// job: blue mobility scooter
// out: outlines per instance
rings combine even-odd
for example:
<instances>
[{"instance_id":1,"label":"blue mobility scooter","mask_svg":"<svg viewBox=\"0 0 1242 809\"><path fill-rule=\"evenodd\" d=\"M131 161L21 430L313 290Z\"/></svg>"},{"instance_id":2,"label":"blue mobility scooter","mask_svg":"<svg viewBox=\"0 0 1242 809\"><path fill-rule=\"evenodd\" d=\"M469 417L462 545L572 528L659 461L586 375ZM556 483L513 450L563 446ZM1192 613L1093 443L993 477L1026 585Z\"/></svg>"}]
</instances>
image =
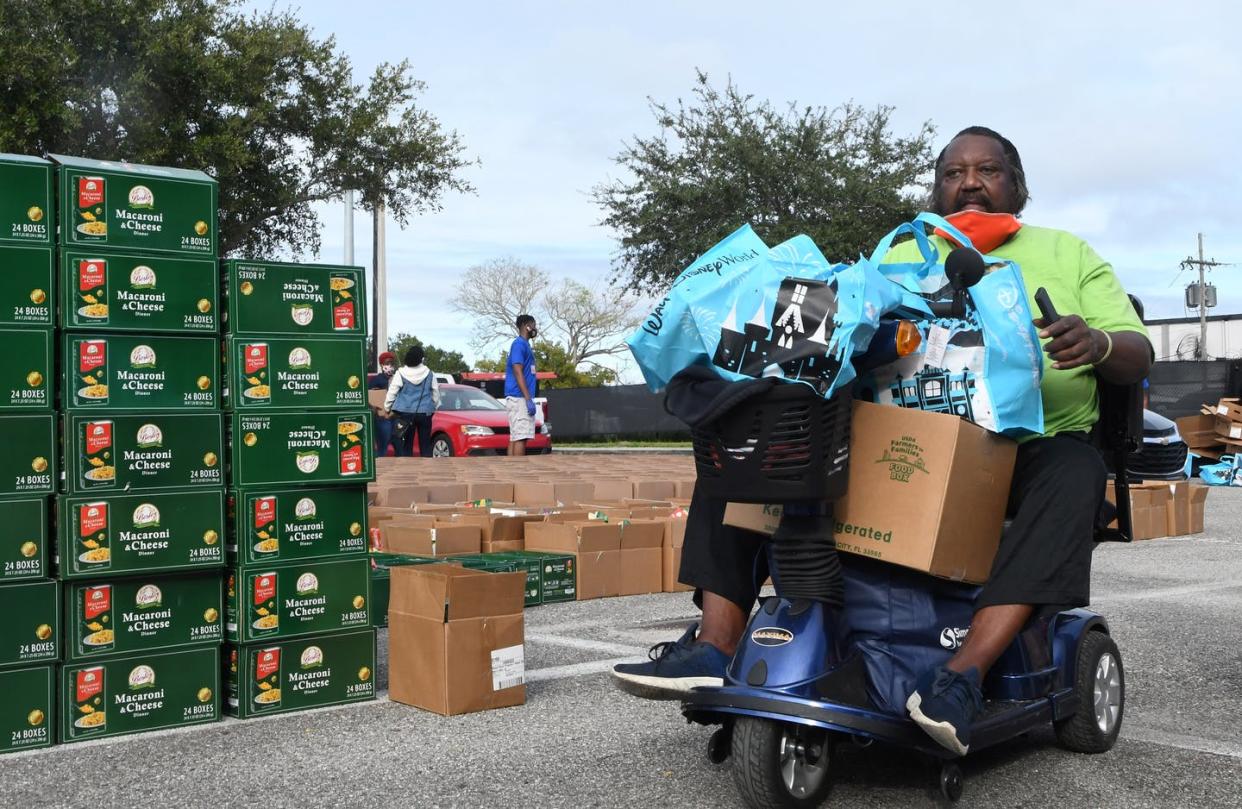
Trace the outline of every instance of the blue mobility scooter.
<instances>
[{"instance_id":1,"label":"blue mobility scooter","mask_svg":"<svg viewBox=\"0 0 1242 809\"><path fill-rule=\"evenodd\" d=\"M781 385L693 431L698 483L710 494L738 502L785 503L782 519L768 546L776 596L765 599L751 619L721 687L697 687L684 698L682 710L689 721L719 728L709 737L708 756L715 764L730 761L737 788L752 808L821 806L830 790L834 746L847 740L865 747L877 741L921 752L939 766L939 791L949 802L960 799L964 782L954 754L937 744L905 714L906 681L893 677L893 664L907 657L906 671L946 661L961 638L951 628L968 626L977 589L856 557L837 557L830 543L830 502L844 493L851 405L849 390L825 401L806 385ZM1038 612L989 672L982 685L986 708L972 729L971 753L1052 723L1061 746L1073 751L1096 754L1111 749L1118 735L1124 708L1124 675L1120 654L1103 617L1084 608ZM1099 381L1101 416L1093 438L1114 477L1115 512L1098 517L1095 541L1131 540L1125 456L1142 446L1141 386L1115 386ZM878 575L904 576L906 592L922 593L913 608L924 616L924 628L944 627L877 648L850 627L851 589L867 588ZM831 568L844 567L844 608L838 610L812 592L824 575L842 577ZM875 611L890 608L883 594L868 604Z\"/></svg>"}]
</instances>

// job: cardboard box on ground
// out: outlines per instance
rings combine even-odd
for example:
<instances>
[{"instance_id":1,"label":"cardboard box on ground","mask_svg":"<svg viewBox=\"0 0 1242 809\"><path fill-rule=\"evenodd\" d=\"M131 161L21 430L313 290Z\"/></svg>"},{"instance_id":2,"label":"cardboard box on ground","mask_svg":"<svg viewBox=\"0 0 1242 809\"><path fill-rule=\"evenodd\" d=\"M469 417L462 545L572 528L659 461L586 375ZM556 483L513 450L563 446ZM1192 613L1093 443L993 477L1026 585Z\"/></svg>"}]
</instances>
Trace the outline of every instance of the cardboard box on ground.
<instances>
[{"instance_id":1,"label":"cardboard box on ground","mask_svg":"<svg viewBox=\"0 0 1242 809\"><path fill-rule=\"evenodd\" d=\"M1192 452L1203 457L1218 459L1225 454L1242 452L1242 403L1236 398L1222 398L1214 405L1204 404L1200 414L1178 418L1176 422L1179 434Z\"/></svg>"},{"instance_id":2,"label":"cardboard box on ground","mask_svg":"<svg viewBox=\"0 0 1242 809\"><path fill-rule=\"evenodd\" d=\"M1016 453L1016 444L955 416L855 402L851 438L848 492L833 505L833 531L839 550L886 561L949 579L980 584L987 579L1000 537ZM770 535L780 520L780 506L728 503L724 523Z\"/></svg>"},{"instance_id":3,"label":"cardboard box on ground","mask_svg":"<svg viewBox=\"0 0 1242 809\"><path fill-rule=\"evenodd\" d=\"M524 638L523 607L526 573L490 573L445 565L392 568L389 613L389 693L392 700L445 715L453 715L525 703Z\"/></svg>"},{"instance_id":4,"label":"cardboard box on ground","mask_svg":"<svg viewBox=\"0 0 1242 809\"><path fill-rule=\"evenodd\" d=\"M1129 490L1131 513L1132 536L1133 540L1142 540L1190 535L1203 532L1206 500L1210 487L1194 481L1185 481L1173 483L1158 481L1149 481L1131 484ZM1106 493L1106 499L1115 504L1114 484L1110 480Z\"/></svg>"}]
</instances>

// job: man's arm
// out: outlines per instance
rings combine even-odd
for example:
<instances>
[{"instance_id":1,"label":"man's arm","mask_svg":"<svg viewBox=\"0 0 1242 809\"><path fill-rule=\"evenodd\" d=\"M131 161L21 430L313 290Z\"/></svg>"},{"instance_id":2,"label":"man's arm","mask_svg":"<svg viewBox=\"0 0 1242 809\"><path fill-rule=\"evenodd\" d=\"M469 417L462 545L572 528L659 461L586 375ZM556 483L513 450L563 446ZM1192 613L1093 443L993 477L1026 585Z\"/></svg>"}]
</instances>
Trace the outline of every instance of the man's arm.
<instances>
[{"instance_id":1,"label":"man's arm","mask_svg":"<svg viewBox=\"0 0 1242 809\"><path fill-rule=\"evenodd\" d=\"M1138 382L1147 376L1152 362L1152 347L1144 335L1131 331L1106 331L1090 328L1080 315L1064 315L1056 322L1045 328L1041 319L1036 321L1041 339L1053 338L1043 347L1053 361L1052 367L1060 371L1088 365L1095 366L1101 377L1116 384L1129 384Z\"/></svg>"}]
</instances>

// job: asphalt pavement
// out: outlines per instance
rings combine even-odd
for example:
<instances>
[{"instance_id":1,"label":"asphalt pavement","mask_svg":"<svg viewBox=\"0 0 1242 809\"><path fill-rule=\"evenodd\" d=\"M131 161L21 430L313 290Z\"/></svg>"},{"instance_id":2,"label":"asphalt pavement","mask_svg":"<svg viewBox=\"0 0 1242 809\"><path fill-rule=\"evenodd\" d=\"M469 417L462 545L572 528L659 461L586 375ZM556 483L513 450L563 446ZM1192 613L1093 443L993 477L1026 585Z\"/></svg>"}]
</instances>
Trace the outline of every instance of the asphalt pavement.
<instances>
[{"instance_id":1,"label":"asphalt pavement","mask_svg":"<svg viewBox=\"0 0 1242 809\"><path fill-rule=\"evenodd\" d=\"M673 703L644 702L615 690L606 671L618 661L641 658L650 644L675 638L696 615L686 593L543 606L526 610L527 705L516 708L445 718L382 699L374 703L87 743L0 757L0 797L10 807L410 807L741 807L728 767L709 764L704 753L710 730L684 722ZM1095 554L1092 606L1106 615L1122 653L1128 680L1122 737L1111 753L1089 757L1060 750L1049 728L966 758L964 807L1242 807L1242 800L1242 547L1242 490L1213 490L1207 502L1207 532L1193 537L1101 546ZM843 748L833 765L836 784L826 805L892 807L930 806L934 774L920 758L892 748ZM386 666L381 662L378 683L386 687Z\"/></svg>"}]
</instances>

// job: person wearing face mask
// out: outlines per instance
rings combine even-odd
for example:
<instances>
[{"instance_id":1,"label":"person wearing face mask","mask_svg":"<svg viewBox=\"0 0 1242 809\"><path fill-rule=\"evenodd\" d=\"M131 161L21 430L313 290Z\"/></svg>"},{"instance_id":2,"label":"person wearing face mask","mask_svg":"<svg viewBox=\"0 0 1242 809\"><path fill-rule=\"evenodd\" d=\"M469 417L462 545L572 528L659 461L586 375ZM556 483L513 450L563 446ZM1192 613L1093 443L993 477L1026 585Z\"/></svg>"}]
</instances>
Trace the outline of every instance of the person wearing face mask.
<instances>
[{"instance_id":1,"label":"person wearing face mask","mask_svg":"<svg viewBox=\"0 0 1242 809\"><path fill-rule=\"evenodd\" d=\"M383 409L378 407L372 407L375 429L375 452L377 457L386 455L389 447L393 442L393 420L385 415ZM380 372L372 375L368 379L367 389L387 390L396 370L396 358L394 353L385 351L379 355Z\"/></svg>"},{"instance_id":2,"label":"person wearing face mask","mask_svg":"<svg viewBox=\"0 0 1242 809\"><path fill-rule=\"evenodd\" d=\"M983 707L980 685L989 668L1033 616L1087 604L1095 519L1104 495L1106 469L1087 437L1099 417L1096 376L1123 385L1144 379L1155 356L1144 327L1112 269L1085 242L1067 232L1028 225L1018 219L1030 195L1020 157L1012 142L987 127L970 127L958 133L937 157L929 207L964 233L985 254L1018 263L1035 313L1034 291L1043 286L1062 317L1053 324L1036 321L1045 354L1042 386L1045 432L1020 442L1010 495L1011 523L1002 536L989 579L982 589L966 639L948 663L923 673L906 704L909 714L937 743L961 755L969 749L971 727ZM691 504L679 580L696 588L695 599L703 611L701 626L692 626L679 641L656 645L647 662L614 666L614 675L626 691L651 698L678 698L697 685L720 685L768 567L760 536L721 524L725 503L700 496L696 488ZM908 242L895 246L886 261L921 261L916 243ZM933 238L942 258L954 245L939 231Z\"/></svg>"},{"instance_id":3,"label":"person wearing face mask","mask_svg":"<svg viewBox=\"0 0 1242 809\"><path fill-rule=\"evenodd\" d=\"M528 314L520 314L516 319L517 336L512 343L505 369L505 402L510 428L508 455L513 456L524 456L526 452L526 441L535 436L535 415L536 409L533 399L536 392L535 359L531 343L538 335L536 319Z\"/></svg>"}]
</instances>

